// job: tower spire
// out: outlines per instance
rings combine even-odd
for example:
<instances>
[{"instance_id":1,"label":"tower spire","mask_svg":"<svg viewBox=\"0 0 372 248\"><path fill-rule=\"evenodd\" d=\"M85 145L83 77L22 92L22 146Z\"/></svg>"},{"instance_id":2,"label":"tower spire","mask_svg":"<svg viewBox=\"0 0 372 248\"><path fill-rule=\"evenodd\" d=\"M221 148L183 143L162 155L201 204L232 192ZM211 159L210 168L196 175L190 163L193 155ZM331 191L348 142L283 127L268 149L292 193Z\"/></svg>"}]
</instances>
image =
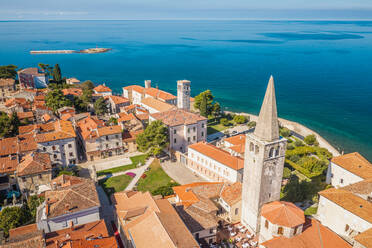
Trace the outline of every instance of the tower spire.
<instances>
[{"instance_id":1,"label":"tower spire","mask_svg":"<svg viewBox=\"0 0 372 248\"><path fill-rule=\"evenodd\" d=\"M266 91L264 99L259 115L256 127L254 133L254 135L261 139L265 141L273 141L279 139L279 129L277 113L276 99L275 95L274 80L272 75L271 75Z\"/></svg>"}]
</instances>

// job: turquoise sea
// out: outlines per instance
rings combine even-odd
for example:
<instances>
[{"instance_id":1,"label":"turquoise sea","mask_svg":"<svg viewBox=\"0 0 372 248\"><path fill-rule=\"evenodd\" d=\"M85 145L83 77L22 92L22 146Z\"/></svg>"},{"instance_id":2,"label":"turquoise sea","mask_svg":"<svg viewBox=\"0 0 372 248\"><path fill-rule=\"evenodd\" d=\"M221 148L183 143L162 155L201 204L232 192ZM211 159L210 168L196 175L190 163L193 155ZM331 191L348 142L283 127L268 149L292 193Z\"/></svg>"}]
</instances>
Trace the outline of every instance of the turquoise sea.
<instances>
[{"instance_id":1,"label":"turquoise sea","mask_svg":"<svg viewBox=\"0 0 372 248\"><path fill-rule=\"evenodd\" d=\"M279 116L299 122L317 131L335 146L348 152L358 151L372 161L372 22L364 21L49 21L25 21L21 22L3 21L0 24L0 64L13 64L23 67L36 66L39 62L51 64L59 63L65 77L76 77L83 81L89 79L97 84L104 82L116 91L121 93L121 87L131 84L143 84L144 79L150 79L162 89L176 93L176 80L187 79L192 80L192 96L206 89L211 89L217 100L228 110L258 113L269 77L272 73L275 79ZM96 46L112 48L112 52L101 54L74 54L30 55L29 50L46 49L82 49Z\"/></svg>"}]
</instances>

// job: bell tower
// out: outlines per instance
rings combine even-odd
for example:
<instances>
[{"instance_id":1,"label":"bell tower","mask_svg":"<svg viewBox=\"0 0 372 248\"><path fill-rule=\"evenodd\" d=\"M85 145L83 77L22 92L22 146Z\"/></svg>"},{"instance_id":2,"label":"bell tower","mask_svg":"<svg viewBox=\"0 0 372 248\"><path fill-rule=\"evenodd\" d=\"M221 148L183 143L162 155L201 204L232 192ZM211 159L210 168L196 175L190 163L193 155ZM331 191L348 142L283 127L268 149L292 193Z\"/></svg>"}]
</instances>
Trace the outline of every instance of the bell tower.
<instances>
[{"instance_id":1,"label":"bell tower","mask_svg":"<svg viewBox=\"0 0 372 248\"><path fill-rule=\"evenodd\" d=\"M274 83L273 77L271 75L267 88L256 126L255 131L246 135L245 153L244 162L244 169L242 195L242 213L241 222L255 233L259 233L259 223L260 211L263 204L273 201L280 200L280 194L282 177L285 157L285 153L287 140L279 136L279 129Z\"/></svg>"}]
</instances>

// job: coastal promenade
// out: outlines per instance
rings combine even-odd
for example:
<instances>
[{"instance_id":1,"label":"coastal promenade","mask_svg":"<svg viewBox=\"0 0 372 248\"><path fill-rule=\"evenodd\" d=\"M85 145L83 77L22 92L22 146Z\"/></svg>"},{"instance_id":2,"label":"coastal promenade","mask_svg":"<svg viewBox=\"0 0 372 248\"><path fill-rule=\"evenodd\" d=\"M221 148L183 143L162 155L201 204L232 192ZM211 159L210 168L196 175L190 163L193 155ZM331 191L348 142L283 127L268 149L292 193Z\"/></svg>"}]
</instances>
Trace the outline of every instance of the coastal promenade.
<instances>
[{"instance_id":1,"label":"coastal promenade","mask_svg":"<svg viewBox=\"0 0 372 248\"><path fill-rule=\"evenodd\" d=\"M299 123L287 120L282 118L278 118L279 121L281 125L289 129L299 136L304 137L308 135L314 134L316 137L320 147L324 147L325 148L330 152L331 152L333 156L339 156L342 154L335 148L326 140L316 132L310 129ZM252 121L256 121L257 123L258 116L256 115L245 113L236 113L228 111L224 111L227 113L232 113L240 115L249 116L251 122Z\"/></svg>"}]
</instances>

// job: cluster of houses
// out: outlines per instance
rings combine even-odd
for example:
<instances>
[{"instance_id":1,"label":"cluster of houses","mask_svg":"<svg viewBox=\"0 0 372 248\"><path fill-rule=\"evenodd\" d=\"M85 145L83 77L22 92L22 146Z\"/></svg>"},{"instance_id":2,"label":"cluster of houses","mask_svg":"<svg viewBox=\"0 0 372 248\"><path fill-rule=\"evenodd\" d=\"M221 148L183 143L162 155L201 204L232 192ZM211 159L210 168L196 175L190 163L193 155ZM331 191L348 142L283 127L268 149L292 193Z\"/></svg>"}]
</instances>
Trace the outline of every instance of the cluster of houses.
<instances>
[{"instance_id":1,"label":"cluster of houses","mask_svg":"<svg viewBox=\"0 0 372 248\"><path fill-rule=\"evenodd\" d=\"M17 247L161 247L213 247L216 242L229 239L237 247L275 248L279 247L314 248L372 248L372 164L358 153L352 153L332 158L329 165L326 180L330 187L320 192L317 214L307 217L301 208L290 202L280 201L280 196L287 140L279 135L279 129L274 84L274 79L270 78L255 130L250 133L237 135L221 140L215 145L206 142L207 130L207 119L192 111L193 99L190 95L190 81L184 80L177 81L177 96L153 87L150 80L146 80L144 86L132 85L124 87L122 95L114 95L109 87L103 84L94 88L93 99L104 98L109 114L104 118L88 113L76 113L72 107L65 107L54 113L44 105L47 90L34 88L48 81L38 73L26 69L19 73L22 90L16 90L10 80L0 81L5 93L3 103L7 112L16 111L19 117L26 116L31 123L20 127L17 137L0 139L0 191L18 190L24 195L43 194L46 200L37 208L36 223L10 230L8 242L0 247L12 248ZM136 150L136 137L153 120L160 120L168 128L169 140L168 151L178 159L178 166L184 166L193 173L201 177L204 181L172 187L175 194L167 197L153 196L148 192L126 191L111 194L112 209L103 207L94 180L64 175L55 178L53 169L123 154ZM81 96L82 90L73 86L62 91L66 97ZM113 211L114 222L105 223L103 211ZM79 80L72 78L66 82L73 85L79 84ZM108 117L117 118L117 124L107 123ZM6 98L7 93L17 97Z\"/></svg>"}]
</instances>

